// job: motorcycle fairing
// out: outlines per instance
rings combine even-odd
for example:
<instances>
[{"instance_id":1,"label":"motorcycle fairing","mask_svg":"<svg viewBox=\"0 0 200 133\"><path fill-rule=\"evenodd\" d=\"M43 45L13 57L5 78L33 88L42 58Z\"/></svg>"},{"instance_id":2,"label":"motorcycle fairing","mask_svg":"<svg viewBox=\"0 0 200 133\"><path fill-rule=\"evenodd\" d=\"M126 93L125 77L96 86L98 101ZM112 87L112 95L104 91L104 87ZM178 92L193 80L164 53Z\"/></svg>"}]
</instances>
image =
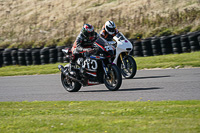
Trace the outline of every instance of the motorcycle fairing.
<instances>
[{"instance_id":1,"label":"motorcycle fairing","mask_svg":"<svg viewBox=\"0 0 200 133\"><path fill-rule=\"evenodd\" d=\"M133 48L132 43L127 39L126 39L124 35L120 32L121 33L119 33L115 36L113 37L113 41L114 39L117 43L116 52L116 56L113 62L116 64L117 64L118 58L121 53L125 52L130 53Z\"/></svg>"}]
</instances>

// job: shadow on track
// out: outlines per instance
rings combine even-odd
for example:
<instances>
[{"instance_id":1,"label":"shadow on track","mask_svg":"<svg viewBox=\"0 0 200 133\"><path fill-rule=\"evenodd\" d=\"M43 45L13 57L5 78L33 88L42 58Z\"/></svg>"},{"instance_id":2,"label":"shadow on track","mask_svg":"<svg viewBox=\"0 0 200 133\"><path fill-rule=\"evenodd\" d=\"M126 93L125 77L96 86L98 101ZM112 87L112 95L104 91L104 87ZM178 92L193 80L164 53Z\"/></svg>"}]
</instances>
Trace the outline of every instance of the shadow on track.
<instances>
[{"instance_id":1,"label":"shadow on track","mask_svg":"<svg viewBox=\"0 0 200 133\"><path fill-rule=\"evenodd\" d=\"M163 89L159 87L152 87L150 88L134 88L124 89L120 89L117 91L101 90L94 90L80 91L81 92L112 92L125 91L135 91L148 90L152 90Z\"/></svg>"},{"instance_id":2,"label":"shadow on track","mask_svg":"<svg viewBox=\"0 0 200 133\"><path fill-rule=\"evenodd\" d=\"M172 77L169 75L165 75L167 76L155 76L143 77L135 77L132 79L142 79L155 78L159 78Z\"/></svg>"}]
</instances>

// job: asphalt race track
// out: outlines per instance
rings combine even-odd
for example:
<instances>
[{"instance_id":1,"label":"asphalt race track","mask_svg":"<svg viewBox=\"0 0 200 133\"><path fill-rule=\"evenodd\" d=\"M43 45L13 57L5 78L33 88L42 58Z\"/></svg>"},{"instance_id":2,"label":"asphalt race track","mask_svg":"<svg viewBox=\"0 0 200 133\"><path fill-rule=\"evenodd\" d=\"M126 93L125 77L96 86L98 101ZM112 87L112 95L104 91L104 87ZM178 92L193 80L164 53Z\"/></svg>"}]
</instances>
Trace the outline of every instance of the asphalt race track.
<instances>
[{"instance_id":1,"label":"asphalt race track","mask_svg":"<svg viewBox=\"0 0 200 133\"><path fill-rule=\"evenodd\" d=\"M86 87L82 87L79 92L71 93L67 92L62 86L60 80L60 74L43 75L23 76L0 77L0 101L55 101L79 101L94 100L117 101L137 101L135 100L145 101L152 100L150 101L173 100L200 100L200 68L194 68L190 69L172 69L150 70L139 70L136 75L134 79L123 79L121 88L117 91L109 91L103 84L94 86Z\"/></svg>"}]
</instances>

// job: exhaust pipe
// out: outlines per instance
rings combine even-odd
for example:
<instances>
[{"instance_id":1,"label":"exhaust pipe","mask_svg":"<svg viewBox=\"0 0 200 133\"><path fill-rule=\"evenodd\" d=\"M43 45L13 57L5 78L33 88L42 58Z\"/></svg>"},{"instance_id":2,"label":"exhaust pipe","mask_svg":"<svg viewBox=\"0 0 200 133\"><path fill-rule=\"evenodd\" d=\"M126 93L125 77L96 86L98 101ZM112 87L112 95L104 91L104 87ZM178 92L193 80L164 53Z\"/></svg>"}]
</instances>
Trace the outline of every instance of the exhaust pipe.
<instances>
[{"instance_id":1,"label":"exhaust pipe","mask_svg":"<svg viewBox=\"0 0 200 133\"><path fill-rule=\"evenodd\" d=\"M68 77L68 73L66 68L66 71L65 69L62 65L58 65L58 69L66 76Z\"/></svg>"},{"instance_id":2,"label":"exhaust pipe","mask_svg":"<svg viewBox=\"0 0 200 133\"><path fill-rule=\"evenodd\" d=\"M58 69L68 78L72 80L80 83L81 84L82 84L81 80L79 80L69 75L69 71L68 73L67 69L65 69L62 65L58 65Z\"/></svg>"}]
</instances>

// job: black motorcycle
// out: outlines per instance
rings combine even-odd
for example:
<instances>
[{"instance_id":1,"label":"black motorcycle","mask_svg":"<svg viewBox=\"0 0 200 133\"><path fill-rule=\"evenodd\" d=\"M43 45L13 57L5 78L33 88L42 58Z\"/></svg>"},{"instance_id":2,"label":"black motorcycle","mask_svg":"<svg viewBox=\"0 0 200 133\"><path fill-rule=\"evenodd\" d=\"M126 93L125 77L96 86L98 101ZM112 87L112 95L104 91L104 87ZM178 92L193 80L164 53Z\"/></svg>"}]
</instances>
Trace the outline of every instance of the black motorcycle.
<instances>
[{"instance_id":1,"label":"black motorcycle","mask_svg":"<svg viewBox=\"0 0 200 133\"><path fill-rule=\"evenodd\" d=\"M83 56L80 56L77 60L75 64L76 65L71 66L67 64L66 66L59 65L58 67L61 72L61 80L62 84L67 91L70 92L76 92L80 90L81 86L88 86L92 85L103 84L104 83L107 88L112 91L117 91L120 87L122 82L122 78L120 69L112 61L115 55L114 50L103 38L99 37L94 43L95 51L95 53L91 54L84 52ZM61 51L63 51L67 58L71 58L71 54L72 54L70 49L64 49Z\"/></svg>"}]
</instances>

